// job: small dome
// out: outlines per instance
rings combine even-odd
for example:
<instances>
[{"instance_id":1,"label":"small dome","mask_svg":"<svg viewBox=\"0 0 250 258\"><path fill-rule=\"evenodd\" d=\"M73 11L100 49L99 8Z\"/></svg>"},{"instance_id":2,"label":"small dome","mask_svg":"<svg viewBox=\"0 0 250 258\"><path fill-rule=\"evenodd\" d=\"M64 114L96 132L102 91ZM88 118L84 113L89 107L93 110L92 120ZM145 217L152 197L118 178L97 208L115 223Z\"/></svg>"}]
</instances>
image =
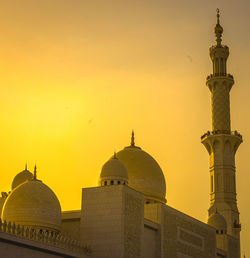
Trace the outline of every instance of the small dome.
<instances>
[{"instance_id":1,"label":"small dome","mask_svg":"<svg viewBox=\"0 0 250 258\"><path fill-rule=\"evenodd\" d=\"M224 217L218 213L217 212L212 214L211 214L208 219L207 224L213 227L218 231L223 231L223 233L226 233L227 229L227 223Z\"/></svg>"},{"instance_id":2,"label":"small dome","mask_svg":"<svg viewBox=\"0 0 250 258\"><path fill-rule=\"evenodd\" d=\"M124 164L114 155L114 157L113 157L104 164L102 168L99 181L108 180L121 180L127 182L128 180L128 173L126 168Z\"/></svg>"},{"instance_id":3,"label":"small dome","mask_svg":"<svg viewBox=\"0 0 250 258\"><path fill-rule=\"evenodd\" d=\"M132 131L131 145L125 148L117 153L117 158L123 162L126 167L128 171L128 177L129 179L128 186L144 194L147 200L158 201L164 203L166 202L165 195L166 197L166 187L165 178L163 172L158 164L153 157L139 147L135 146L134 139L134 134Z\"/></svg>"},{"instance_id":4,"label":"small dome","mask_svg":"<svg viewBox=\"0 0 250 258\"><path fill-rule=\"evenodd\" d=\"M59 201L53 191L46 185L39 180L34 179L25 182L14 189L7 198L3 207L1 216L2 220L10 221L20 225L29 226L42 229L46 229L54 231L59 231L61 223L61 209Z\"/></svg>"},{"instance_id":5,"label":"small dome","mask_svg":"<svg viewBox=\"0 0 250 258\"><path fill-rule=\"evenodd\" d=\"M11 185L12 190L18 186L26 181L31 179L33 178L33 174L27 169L27 165L24 170L16 175L13 180L12 183L12 187Z\"/></svg>"}]
</instances>

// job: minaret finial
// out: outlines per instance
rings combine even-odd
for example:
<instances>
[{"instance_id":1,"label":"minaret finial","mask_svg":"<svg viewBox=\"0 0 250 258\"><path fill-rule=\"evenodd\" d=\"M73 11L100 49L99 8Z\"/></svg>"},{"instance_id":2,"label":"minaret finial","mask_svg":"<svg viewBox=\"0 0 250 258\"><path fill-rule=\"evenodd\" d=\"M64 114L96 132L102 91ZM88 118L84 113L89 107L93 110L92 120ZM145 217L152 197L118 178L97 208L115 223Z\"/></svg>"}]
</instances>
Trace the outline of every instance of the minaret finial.
<instances>
[{"instance_id":1,"label":"minaret finial","mask_svg":"<svg viewBox=\"0 0 250 258\"><path fill-rule=\"evenodd\" d=\"M220 19L219 21L220 16L220 12L219 8L216 9L217 13L217 24L220 24Z\"/></svg>"},{"instance_id":2,"label":"minaret finial","mask_svg":"<svg viewBox=\"0 0 250 258\"><path fill-rule=\"evenodd\" d=\"M217 23L214 29L214 31L216 36L217 46L221 46L221 40L222 42L221 36L222 38L223 29L221 25L220 24L220 11L217 7Z\"/></svg>"},{"instance_id":3,"label":"minaret finial","mask_svg":"<svg viewBox=\"0 0 250 258\"><path fill-rule=\"evenodd\" d=\"M117 159L116 152L115 150L114 153L113 158L116 159Z\"/></svg>"},{"instance_id":4,"label":"minaret finial","mask_svg":"<svg viewBox=\"0 0 250 258\"><path fill-rule=\"evenodd\" d=\"M135 146L134 137L134 130L132 130L131 141L131 147L134 147Z\"/></svg>"},{"instance_id":5,"label":"minaret finial","mask_svg":"<svg viewBox=\"0 0 250 258\"><path fill-rule=\"evenodd\" d=\"M37 178L37 168L35 163L34 172L33 179L36 180Z\"/></svg>"}]
</instances>

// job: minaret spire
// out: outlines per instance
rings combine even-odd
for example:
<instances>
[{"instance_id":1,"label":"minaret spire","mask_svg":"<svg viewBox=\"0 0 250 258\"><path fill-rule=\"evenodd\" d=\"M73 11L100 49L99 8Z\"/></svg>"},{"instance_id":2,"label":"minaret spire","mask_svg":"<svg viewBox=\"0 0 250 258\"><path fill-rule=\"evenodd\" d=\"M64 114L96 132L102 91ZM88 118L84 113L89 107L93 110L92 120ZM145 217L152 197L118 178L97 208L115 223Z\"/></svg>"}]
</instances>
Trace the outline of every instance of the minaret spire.
<instances>
[{"instance_id":1,"label":"minaret spire","mask_svg":"<svg viewBox=\"0 0 250 258\"><path fill-rule=\"evenodd\" d=\"M135 147L135 142L134 139L135 141L134 136L134 130L132 130L131 139L131 147Z\"/></svg>"},{"instance_id":2,"label":"minaret spire","mask_svg":"<svg viewBox=\"0 0 250 258\"><path fill-rule=\"evenodd\" d=\"M220 13L217 8L217 23L214 30L216 37L217 44L213 46L209 49L210 57L213 64L213 73L207 77L206 83L211 93L212 115L212 131L209 131L201 137L201 141L208 151L210 158L210 199L209 216L217 212L223 216L227 223L227 230L228 234L238 239L240 238L240 232L241 228L239 220L239 212L237 207L236 192L236 184L235 155L238 148L242 141L242 136L236 131L231 131L230 110L230 91L234 83L234 79L233 76L227 73L227 59L229 55L229 48L225 45L221 45L221 40L223 29L220 23Z\"/></svg>"},{"instance_id":3,"label":"minaret spire","mask_svg":"<svg viewBox=\"0 0 250 258\"><path fill-rule=\"evenodd\" d=\"M33 179L36 180L37 178L37 168L36 163L34 169L34 174Z\"/></svg>"},{"instance_id":4,"label":"minaret spire","mask_svg":"<svg viewBox=\"0 0 250 258\"><path fill-rule=\"evenodd\" d=\"M222 42L221 36L222 38L223 29L221 25L220 24L220 11L217 7L217 23L214 29L214 31L216 36L217 46L221 46L221 40Z\"/></svg>"}]
</instances>

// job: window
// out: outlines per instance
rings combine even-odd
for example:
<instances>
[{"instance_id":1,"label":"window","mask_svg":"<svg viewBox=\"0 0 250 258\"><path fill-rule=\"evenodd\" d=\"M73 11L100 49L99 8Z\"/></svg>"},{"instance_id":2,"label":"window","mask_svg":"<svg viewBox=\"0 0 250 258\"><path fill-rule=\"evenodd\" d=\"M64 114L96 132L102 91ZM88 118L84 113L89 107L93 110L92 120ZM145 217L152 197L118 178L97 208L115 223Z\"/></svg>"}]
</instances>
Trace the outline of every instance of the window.
<instances>
[{"instance_id":1,"label":"window","mask_svg":"<svg viewBox=\"0 0 250 258\"><path fill-rule=\"evenodd\" d=\"M104 183L105 187L107 185L107 181L105 181Z\"/></svg>"},{"instance_id":2,"label":"window","mask_svg":"<svg viewBox=\"0 0 250 258\"><path fill-rule=\"evenodd\" d=\"M120 184L120 181L118 181L118 184Z\"/></svg>"},{"instance_id":3,"label":"window","mask_svg":"<svg viewBox=\"0 0 250 258\"><path fill-rule=\"evenodd\" d=\"M111 185L115 184L114 183L113 179L112 181L111 179Z\"/></svg>"}]
</instances>

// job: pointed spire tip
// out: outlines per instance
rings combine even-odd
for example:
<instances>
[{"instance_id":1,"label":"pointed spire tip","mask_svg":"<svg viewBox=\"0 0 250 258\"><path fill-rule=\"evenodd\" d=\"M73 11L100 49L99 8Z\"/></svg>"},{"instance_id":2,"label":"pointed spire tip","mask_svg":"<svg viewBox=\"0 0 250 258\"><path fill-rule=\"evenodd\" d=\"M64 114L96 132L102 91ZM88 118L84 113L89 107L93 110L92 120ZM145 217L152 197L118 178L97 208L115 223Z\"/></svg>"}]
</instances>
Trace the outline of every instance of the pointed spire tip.
<instances>
[{"instance_id":1,"label":"pointed spire tip","mask_svg":"<svg viewBox=\"0 0 250 258\"><path fill-rule=\"evenodd\" d=\"M36 163L34 169L34 174L33 179L36 180L37 178L37 168Z\"/></svg>"},{"instance_id":2,"label":"pointed spire tip","mask_svg":"<svg viewBox=\"0 0 250 258\"><path fill-rule=\"evenodd\" d=\"M216 36L217 46L221 46L221 40L222 42L221 36L222 38L223 29L221 25L220 24L220 11L217 7L216 11L217 13L217 23L214 29L215 34Z\"/></svg>"},{"instance_id":3,"label":"pointed spire tip","mask_svg":"<svg viewBox=\"0 0 250 258\"><path fill-rule=\"evenodd\" d=\"M134 130L132 130L131 141L131 146L134 147L135 145L134 132Z\"/></svg>"}]
</instances>

